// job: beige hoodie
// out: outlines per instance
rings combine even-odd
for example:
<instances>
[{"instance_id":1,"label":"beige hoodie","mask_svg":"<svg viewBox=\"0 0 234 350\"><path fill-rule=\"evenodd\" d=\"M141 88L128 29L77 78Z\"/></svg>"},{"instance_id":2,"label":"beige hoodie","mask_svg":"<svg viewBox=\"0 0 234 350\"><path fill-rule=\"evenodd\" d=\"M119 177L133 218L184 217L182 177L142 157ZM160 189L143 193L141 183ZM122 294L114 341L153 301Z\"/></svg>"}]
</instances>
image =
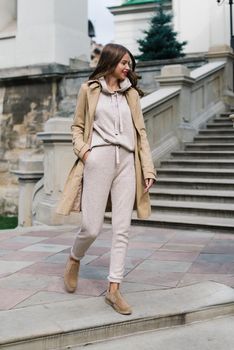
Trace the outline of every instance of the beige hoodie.
<instances>
[{"instance_id":1,"label":"beige hoodie","mask_svg":"<svg viewBox=\"0 0 234 350\"><path fill-rule=\"evenodd\" d=\"M126 99L124 93L131 85L129 79L127 78L120 83L120 89L115 92L110 91L104 78L100 78L99 81L101 85L101 91L96 109L93 127L93 132L91 144L91 148L94 147L108 145L116 145L116 162L119 163L119 157L118 146L122 146L133 153L135 147L134 130L130 109Z\"/></svg>"}]
</instances>

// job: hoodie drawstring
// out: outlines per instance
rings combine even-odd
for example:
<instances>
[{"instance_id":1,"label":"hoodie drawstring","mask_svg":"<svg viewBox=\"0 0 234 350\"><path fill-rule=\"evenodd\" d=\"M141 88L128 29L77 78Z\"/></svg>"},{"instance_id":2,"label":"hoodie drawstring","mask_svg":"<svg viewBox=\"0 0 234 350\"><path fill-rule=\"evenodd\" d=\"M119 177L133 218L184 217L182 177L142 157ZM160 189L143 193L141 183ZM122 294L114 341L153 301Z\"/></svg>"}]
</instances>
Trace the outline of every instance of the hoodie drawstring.
<instances>
[{"instance_id":1,"label":"hoodie drawstring","mask_svg":"<svg viewBox=\"0 0 234 350\"><path fill-rule=\"evenodd\" d=\"M120 133L123 133L123 126L122 113L121 115L119 104L120 106L120 97L118 93L116 93L117 95L116 94L117 98L117 105L119 117L119 127Z\"/></svg>"},{"instance_id":2,"label":"hoodie drawstring","mask_svg":"<svg viewBox=\"0 0 234 350\"><path fill-rule=\"evenodd\" d=\"M115 104L114 112L115 110L114 119L114 123L115 135L118 135L119 133L123 133L123 123L122 116L120 110L119 103L120 105L120 97L118 93L116 92L113 94L111 94L111 102ZM116 152L116 162L117 166L120 162L119 149L119 147L121 146L117 145L116 146L115 148ZM113 102L113 97L115 97L114 100ZM117 115L116 113L117 110Z\"/></svg>"}]
</instances>

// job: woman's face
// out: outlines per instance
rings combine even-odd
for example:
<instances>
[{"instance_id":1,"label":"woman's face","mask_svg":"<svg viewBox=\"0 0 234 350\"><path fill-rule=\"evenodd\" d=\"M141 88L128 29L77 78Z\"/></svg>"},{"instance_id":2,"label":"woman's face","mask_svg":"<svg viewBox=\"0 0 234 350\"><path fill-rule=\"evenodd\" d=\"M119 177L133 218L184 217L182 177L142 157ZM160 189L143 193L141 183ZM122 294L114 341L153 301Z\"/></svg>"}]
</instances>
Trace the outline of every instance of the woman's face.
<instances>
[{"instance_id":1,"label":"woman's face","mask_svg":"<svg viewBox=\"0 0 234 350\"><path fill-rule=\"evenodd\" d=\"M112 75L119 80L124 80L127 76L131 66L131 59L128 53L126 53L119 62L115 68L114 73L113 71Z\"/></svg>"}]
</instances>

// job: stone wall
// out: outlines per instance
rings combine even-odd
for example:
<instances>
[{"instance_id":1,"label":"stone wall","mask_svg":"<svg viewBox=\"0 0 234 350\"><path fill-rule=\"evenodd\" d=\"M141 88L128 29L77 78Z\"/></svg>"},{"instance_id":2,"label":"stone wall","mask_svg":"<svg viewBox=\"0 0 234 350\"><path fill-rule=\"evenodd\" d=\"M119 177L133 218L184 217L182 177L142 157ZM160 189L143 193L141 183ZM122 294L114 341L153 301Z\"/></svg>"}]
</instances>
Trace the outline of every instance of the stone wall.
<instances>
[{"instance_id":1,"label":"stone wall","mask_svg":"<svg viewBox=\"0 0 234 350\"><path fill-rule=\"evenodd\" d=\"M44 123L55 114L61 97L58 90L59 80L55 76L42 79L42 75L36 76L32 76L10 77L10 74L17 72L12 70L8 72L8 77L2 78L0 84L0 214L17 214L18 200L18 184L17 177L11 172L17 169L20 155L26 151L43 152L41 141L35 136L38 132L43 131Z\"/></svg>"}]
</instances>

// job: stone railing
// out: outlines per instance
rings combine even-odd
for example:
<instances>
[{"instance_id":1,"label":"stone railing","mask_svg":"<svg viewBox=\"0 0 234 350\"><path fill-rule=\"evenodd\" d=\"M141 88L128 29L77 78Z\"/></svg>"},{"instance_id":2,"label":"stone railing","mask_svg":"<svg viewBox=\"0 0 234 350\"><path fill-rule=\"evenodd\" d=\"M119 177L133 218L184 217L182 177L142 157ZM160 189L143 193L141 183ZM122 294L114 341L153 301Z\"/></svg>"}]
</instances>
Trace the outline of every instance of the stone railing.
<instances>
[{"instance_id":1,"label":"stone railing","mask_svg":"<svg viewBox=\"0 0 234 350\"><path fill-rule=\"evenodd\" d=\"M231 89L232 83L229 78L226 81L226 71L229 65L229 70L232 71L232 65L228 62L227 57L219 60L212 60L212 56L210 53L210 62L190 72L185 66L179 65L164 66L161 72L161 76L158 79L161 88L155 92L142 99L142 106L148 133L149 140L153 151L153 156L156 164L163 157L173 150L181 147L181 144L192 140L198 129L203 124L212 116L225 110L228 103L233 97L233 93Z\"/></svg>"},{"instance_id":2,"label":"stone railing","mask_svg":"<svg viewBox=\"0 0 234 350\"><path fill-rule=\"evenodd\" d=\"M156 167L160 160L173 150L180 148L183 143L192 140L198 129L203 124L212 116L225 110L234 101L233 88L233 54L225 47L210 51L207 57L209 63L190 72L184 65L171 65L163 67L158 79L160 89L142 98L141 102L149 139ZM44 145L44 176L36 185L36 189L31 195L27 194L30 200L34 192L32 207L32 224L43 224L54 225L66 223L75 223L79 222L79 216L73 214L68 217L58 216L55 212L66 178L75 158L72 150L70 128L72 118L52 118L45 124L45 131L38 134ZM19 202L20 209L25 203ZM20 222L27 222L21 218Z\"/></svg>"}]
</instances>

